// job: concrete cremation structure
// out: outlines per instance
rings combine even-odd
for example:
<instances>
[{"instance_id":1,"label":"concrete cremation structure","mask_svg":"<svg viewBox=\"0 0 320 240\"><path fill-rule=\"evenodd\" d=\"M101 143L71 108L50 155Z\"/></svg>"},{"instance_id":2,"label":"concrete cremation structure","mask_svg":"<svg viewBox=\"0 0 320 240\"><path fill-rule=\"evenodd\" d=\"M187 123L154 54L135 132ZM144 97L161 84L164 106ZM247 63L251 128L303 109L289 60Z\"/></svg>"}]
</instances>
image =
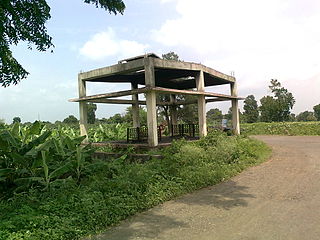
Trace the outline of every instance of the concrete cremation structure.
<instances>
[{"instance_id":1,"label":"concrete cremation structure","mask_svg":"<svg viewBox=\"0 0 320 240\"><path fill-rule=\"evenodd\" d=\"M193 95L197 96L199 127L199 136L207 136L206 111L206 103L220 101L231 101L232 105L232 120L233 130L235 134L240 134L238 100L242 99L237 96L237 92L236 79L232 76L227 75L198 63L175 61L161 59L153 53L119 61L118 64L86 72L79 73L78 77L79 91L79 98L69 100L72 102L79 102L81 135L87 135L87 102L115 104L131 104L133 115L133 127L140 127L139 114L139 105L146 105L147 109L148 144L153 147L158 145L157 118L156 105L170 105L172 124L177 124L176 107L179 105L191 104L191 102L181 101L176 101L176 95ZM131 83L131 90L100 94L89 96L86 95L86 82ZM231 93L228 95L210 92L206 92L206 87L218 85L229 84ZM170 102L157 102L156 97L157 94L170 94ZM118 97L128 96L132 95L132 100L124 99L118 99ZM145 94L145 100L139 100L139 94Z\"/></svg>"}]
</instances>

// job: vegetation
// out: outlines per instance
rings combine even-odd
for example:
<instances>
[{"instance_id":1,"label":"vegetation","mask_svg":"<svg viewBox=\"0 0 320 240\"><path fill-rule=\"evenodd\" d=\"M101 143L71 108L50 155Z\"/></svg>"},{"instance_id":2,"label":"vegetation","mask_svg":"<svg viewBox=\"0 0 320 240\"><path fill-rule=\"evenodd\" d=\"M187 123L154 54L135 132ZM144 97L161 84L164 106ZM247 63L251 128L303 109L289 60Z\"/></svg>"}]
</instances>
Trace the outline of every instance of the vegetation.
<instances>
[{"instance_id":1,"label":"vegetation","mask_svg":"<svg viewBox=\"0 0 320 240\"><path fill-rule=\"evenodd\" d=\"M277 122L288 121L290 117L290 112L293 107L295 100L292 94L293 93L287 92L289 91L280 85L282 84L275 79L271 79L271 84L269 87L272 92L275 96L266 96L264 97L260 100L261 104L260 108L261 116L261 121L266 122Z\"/></svg>"},{"instance_id":2,"label":"vegetation","mask_svg":"<svg viewBox=\"0 0 320 240\"><path fill-rule=\"evenodd\" d=\"M27 41L29 50L33 48L33 44L38 51L45 51L53 47L52 38L48 35L45 23L51 18L50 13L50 8L46 1L47 0L2 0L0 3L0 23L1 28L0 35L0 83L4 88L12 84L16 84L21 80L27 77L28 73L18 62L13 56L9 46L16 45L21 41ZM110 13L123 13L125 6L122 0L84 0L84 3L93 4L106 10Z\"/></svg>"},{"instance_id":3,"label":"vegetation","mask_svg":"<svg viewBox=\"0 0 320 240\"><path fill-rule=\"evenodd\" d=\"M70 115L62 121L64 122L62 123L67 124L78 124L79 122L77 118L73 115Z\"/></svg>"},{"instance_id":4,"label":"vegetation","mask_svg":"<svg viewBox=\"0 0 320 240\"><path fill-rule=\"evenodd\" d=\"M315 117L313 112L307 111L305 111L297 115L296 120L299 121L315 121L317 120L316 117Z\"/></svg>"},{"instance_id":5,"label":"vegetation","mask_svg":"<svg viewBox=\"0 0 320 240\"><path fill-rule=\"evenodd\" d=\"M247 124L241 124L241 132L247 135L293 135L291 136L300 135L320 135L320 122L318 121L316 122L281 122L265 123L263 122Z\"/></svg>"},{"instance_id":6,"label":"vegetation","mask_svg":"<svg viewBox=\"0 0 320 240\"><path fill-rule=\"evenodd\" d=\"M89 124L94 124L96 119L96 117L95 113L97 109L97 105L93 103L89 102L87 105L87 119Z\"/></svg>"},{"instance_id":7,"label":"vegetation","mask_svg":"<svg viewBox=\"0 0 320 240\"><path fill-rule=\"evenodd\" d=\"M21 118L19 117L14 117L13 119L13 123L21 123Z\"/></svg>"},{"instance_id":8,"label":"vegetation","mask_svg":"<svg viewBox=\"0 0 320 240\"><path fill-rule=\"evenodd\" d=\"M318 121L320 121L320 104L317 105L313 107L314 113L315 116Z\"/></svg>"},{"instance_id":9,"label":"vegetation","mask_svg":"<svg viewBox=\"0 0 320 240\"><path fill-rule=\"evenodd\" d=\"M252 95L250 95L246 97L244 101L244 105L243 110L244 108L244 113L243 113L246 120L246 122L251 123L257 122L259 118L259 113L257 101L256 101L254 96Z\"/></svg>"},{"instance_id":10,"label":"vegetation","mask_svg":"<svg viewBox=\"0 0 320 240\"><path fill-rule=\"evenodd\" d=\"M129 216L185 193L225 180L241 171L245 168L261 162L269 154L269 149L262 143L252 139L243 137L228 137L220 132L213 132L207 137L196 142L176 141L171 147L158 151L165 157L161 161L153 159L144 164L126 162L126 155L109 162L104 162L92 159L88 156L90 148L83 148L78 145L81 138L74 138L71 131L69 138L62 129L51 131L37 122L23 130L17 123L12 127L6 127L0 131L1 141L1 161L0 170L1 186L5 187L7 194L0 197L0 239L78 239L83 236L99 232Z\"/></svg>"},{"instance_id":11,"label":"vegetation","mask_svg":"<svg viewBox=\"0 0 320 240\"><path fill-rule=\"evenodd\" d=\"M212 108L214 109L210 109L206 114L206 118L207 118L208 125L216 125L220 123L221 123L222 119L223 119L223 115L221 111L217 108Z\"/></svg>"}]
</instances>

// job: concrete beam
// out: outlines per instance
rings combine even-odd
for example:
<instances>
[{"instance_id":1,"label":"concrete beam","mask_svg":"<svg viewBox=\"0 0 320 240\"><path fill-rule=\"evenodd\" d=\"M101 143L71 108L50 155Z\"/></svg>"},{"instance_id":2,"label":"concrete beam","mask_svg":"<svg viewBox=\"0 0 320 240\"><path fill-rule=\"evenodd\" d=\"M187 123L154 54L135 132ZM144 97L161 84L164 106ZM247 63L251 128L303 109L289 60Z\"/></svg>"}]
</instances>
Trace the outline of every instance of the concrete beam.
<instances>
[{"instance_id":1,"label":"concrete beam","mask_svg":"<svg viewBox=\"0 0 320 240\"><path fill-rule=\"evenodd\" d=\"M122 63L106 67L101 68L86 72L82 73L80 73L81 77L84 81L89 80L91 80L108 76L116 74L120 74L137 71L138 70L142 70L144 67L144 59L139 59L125 63Z\"/></svg>"},{"instance_id":2,"label":"concrete beam","mask_svg":"<svg viewBox=\"0 0 320 240\"><path fill-rule=\"evenodd\" d=\"M157 120L156 103L156 92L152 90L146 92L147 117L148 135L148 145L151 147L156 147L158 144ZM153 60L152 58L144 58L145 62L145 77L146 87L154 88L155 86L155 78Z\"/></svg>"},{"instance_id":3,"label":"concrete beam","mask_svg":"<svg viewBox=\"0 0 320 240\"><path fill-rule=\"evenodd\" d=\"M232 106L232 117L233 133L236 135L240 135L240 124L239 113L238 98L237 100L236 98L231 100ZM235 97L237 96L237 87L236 82L230 84L231 91L231 95Z\"/></svg>"},{"instance_id":4,"label":"concrete beam","mask_svg":"<svg viewBox=\"0 0 320 240\"><path fill-rule=\"evenodd\" d=\"M79 108L80 122L79 120L80 128L80 135L82 136L86 136L86 137L83 142L86 143L89 141L88 138L88 130L87 111L88 113L87 107L87 103L85 102L79 102ZM78 76L78 84L79 98L87 96L86 95L86 85L85 81L83 81L80 74Z\"/></svg>"},{"instance_id":5,"label":"concrete beam","mask_svg":"<svg viewBox=\"0 0 320 240\"><path fill-rule=\"evenodd\" d=\"M139 101L138 94L133 94L132 96L132 100L134 103L132 105L132 111L133 123L133 127L135 128L140 127L140 123L139 110ZM132 90L138 88L138 84L136 84L132 83L131 86Z\"/></svg>"},{"instance_id":6,"label":"concrete beam","mask_svg":"<svg viewBox=\"0 0 320 240\"><path fill-rule=\"evenodd\" d=\"M181 90L165 88L157 87L143 87L145 88L140 88L132 90L128 90L110 93L100 94L73 99L68 100L71 102L73 102L90 101L95 102L95 101L99 103L100 102L95 100L100 100L104 99L117 97L128 96L135 94L147 93L149 91L154 91L162 93L174 94L193 95L201 95L209 97L213 97L217 98L217 101L222 101L223 99L226 100L231 100L233 99L242 100L245 98L234 96L228 95L209 92L198 91L188 90ZM127 100L125 101L129 101L131 100Z\"/></svg>"},{"instance_id":7,"label":"concrete beam","mask_svg":"<svg viewBox=\"0 0 320 240\"><path fill-rule=\"evenodd\" d=\"M171 122L172 125L177 125L178 122L177 117L177 107L176 103L177 103L176 99L176 95L172 94L170 94L170 103L171 107L170 105Z\"/></svg>"},{"instance_id":8,"label":"concrete beam","mask_svg":"<svg viewBox=\"0 0 320 240\"><path fill-rule=\"evenodd\" d=\"M207 131L206 114L206 104L205 95L199 95L198 98L198 110L199 128L199 133L200 137L203 137L207 135ZM198 74L196 78L196 84L198 93L199 92L204 92L205 88L204 81L204 72L201 70Z\"/></svg>"},{"instance_id":9,"label":"concrete beam","mask_svg":"<svg viewBox=\"0 0 320 240\"><path fill-rule=\"evenodd\" d=\"M171 61L166 60L162 59L154 59L154 67L157 68L174 69L187 70L198 71L202 71L211 75L212 76L222 79L228 82L234 82L235 78L232 76L230 76L205 66L201 64L189 62Z\"/></svg>"}]
</instances>

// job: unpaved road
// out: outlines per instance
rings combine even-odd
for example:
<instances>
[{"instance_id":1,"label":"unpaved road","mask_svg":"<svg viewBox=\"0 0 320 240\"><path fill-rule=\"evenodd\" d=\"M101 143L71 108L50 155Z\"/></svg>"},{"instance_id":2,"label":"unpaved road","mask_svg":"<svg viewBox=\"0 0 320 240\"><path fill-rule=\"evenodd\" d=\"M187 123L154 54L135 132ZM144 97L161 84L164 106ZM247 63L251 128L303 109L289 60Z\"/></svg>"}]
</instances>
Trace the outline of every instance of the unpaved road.
<instances>
[{"instance_id":1,"label":"unpaved road","mask_svg":"<svg viewBox=\"0 0 320 240\"><path fill-rule=\"evenodd\" d=\"M94 239L122 240L137 239L141 240L152 239L175 240L221 240L267 240L316 240L320 239L320 137L257 136L257 138L264 141L272 147L273 153L270 160L256 167L250 168L239 175L226 182L194 192L172 201L167 202L146 212L133 217L107 232Z\"/></svg>"}]
</instances>

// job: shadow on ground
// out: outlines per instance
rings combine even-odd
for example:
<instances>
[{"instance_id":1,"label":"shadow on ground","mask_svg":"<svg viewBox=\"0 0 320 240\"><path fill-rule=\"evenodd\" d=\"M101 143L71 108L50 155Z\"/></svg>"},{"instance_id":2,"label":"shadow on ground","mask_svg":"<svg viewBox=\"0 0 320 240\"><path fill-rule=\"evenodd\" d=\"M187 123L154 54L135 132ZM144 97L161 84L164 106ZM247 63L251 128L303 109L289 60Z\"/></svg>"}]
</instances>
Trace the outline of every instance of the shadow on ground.
<instances>
[{"instance_id":1,"label":"shadow on ground","mask_svg":"<svg viewBox=\"0 0 320 240\"><path fill-rule=\"evenodd\" d=\"M106 232L99 235L85 238L85 240L93 239L91 240L127 240L135 238L145 238L152 239L156 238L161 232L172 229L182 227L188 227L188 225L182 221L178 221L173 218L169 216L161 215L161 207L157 210L153 209L137 215L128 219L124 221L118 226L113 228Z\"/></svg>"},{"instance_id":2,"label":"shadow on ground","mask_svg":"<svg viewBox=\"0 0 320 240\"><path fill-rule=\"evenodd\" d=\"M247 198L255 198L255 196L251 194L247 193L248 187L239 185L235 182L231 180L220 184L200 190L186 196L180 198L175 201L191 205L210 205L213 207L228 210L234 207L240 206L244 206L244 207L248 205Z\"/></svg>"},{"instance_id":3,"label":"shadow on ground","mask_svg":"<svg viewBox=\"0 0 320 240\"><path fill-rule=\"evenodd\" d=\"M235 181L230 180L228 181L214 186L199 190L191 194L186 195L174 200L168 202L163 205L158 206L150 210L130 218L122 222L119 226L115 227L104 233L87 239L104 240L118 240L141 239L157 239L161 233L174 229L185 229L190 227L186 216L184 218L185 210L191 210L192 206L202 206L204 211L209 212L215 208L229 210L235 207L244 206L244 207L248 205L247 199L251 198L255 198L255 196L247 193L248 187L244 186L239 186ZM192 205L189 208L188 205Z\"/></svg>"}]
</instances>

